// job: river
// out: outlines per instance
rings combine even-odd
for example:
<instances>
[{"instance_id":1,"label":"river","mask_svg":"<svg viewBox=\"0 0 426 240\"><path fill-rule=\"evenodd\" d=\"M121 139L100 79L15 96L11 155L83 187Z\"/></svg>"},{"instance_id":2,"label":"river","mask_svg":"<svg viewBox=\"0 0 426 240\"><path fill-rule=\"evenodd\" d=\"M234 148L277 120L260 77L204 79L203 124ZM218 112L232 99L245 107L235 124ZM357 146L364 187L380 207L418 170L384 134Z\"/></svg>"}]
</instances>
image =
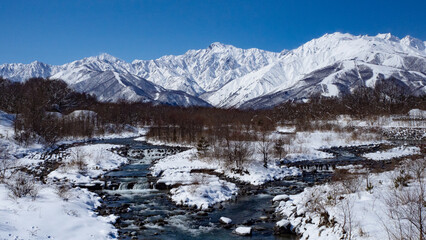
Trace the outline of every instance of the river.
<instances>
[{"instance_id":1,"label":"river","mask_svg":"<svg viewBox=\"0 0 426 240\"><path fill-rule=\"evenodd\" d=\"M185 149L150 145L145 142L135 141L131 138L98 141L94 143L106 143L124 145L126 153L131 156L128 164L108 173L104 176L105 186L100 190L95 190L104 200L103 205L97 210L100 215L114 214L120 216L115 224L119 231L119 239L247 239L247 237L238 236L233 233L234 228L224 228L219 221L220 216L232 218L233 224L249 226L253 228L251 239L278 239L282 240L297 239L296 235L275 235L273 230L275 223L281 218L274 213L275 206L271 199L275 196L281 194L296 194L302 191L306 186L325 181L331 176L331 171L321 171L305 172L302 176L266 184L260 187L239 184L242 194L230 201L222 203L219 207L206 211L197 211L183 207L176 206L169 198L168 190L153 189L153 180L149 169L155 161L167 155L174 154ZM333 161L343 160L353 162L360 159L353 155L348 156L347 149L342 149L345 154L341 154ZM378 146L371 146L372 151Z\"/></svg>"}]
</instances>

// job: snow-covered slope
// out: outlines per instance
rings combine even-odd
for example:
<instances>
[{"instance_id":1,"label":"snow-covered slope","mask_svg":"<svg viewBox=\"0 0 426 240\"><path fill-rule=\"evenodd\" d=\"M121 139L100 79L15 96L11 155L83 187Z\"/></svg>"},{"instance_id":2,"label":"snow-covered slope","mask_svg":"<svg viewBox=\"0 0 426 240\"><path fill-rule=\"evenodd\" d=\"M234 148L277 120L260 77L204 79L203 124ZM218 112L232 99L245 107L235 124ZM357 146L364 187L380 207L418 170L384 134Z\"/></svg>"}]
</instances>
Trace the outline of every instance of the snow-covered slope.
<instances>
[{"instance_id":1,"label":"snow-covered slope","mask_svg":"<svg viewBox=\"0 0 426 240\"><path fill-rule=\"evenodd\" d=\"M7 78L14 81L23 81L29 78L36 77L43 77L43 78L51 76L51 66L37 61L35 61L29 64L16 63L0 65L0 76Z\"/></svg>"},{"instance_id":2,"label":"snow-covered slope","mask_svg":"<svg viewBox=\"0 0 426 240\"><path fill-rule=\"evenodd\" d=\"M86 58L59 66L53 66L37 62L29 64L0 64L0 76L17 81L23 81L30 77L47 77L63 79L75 89L95 94L102 100L113 101L123 98L135 101L150 101L181 105L209 105L203 99L214 106L223 107L236 107L257 108L270 107L290 99L299 98L306 98L313 94L319 93L326 96L334 96L349 91L358 86L374 87L376 80L395 78L399 85L410 90L415 95L426 93L426 51L425 42L409 36L400 39L390 34L379 34L375 36L355 36L350 34L332 33L312 40L294 50L276 53L255 49L242 49L219 43L213 43L207 49L191 50L180 56L164 56L155 60L134 60L131 64L107 54Z\"/></svg>"},{"instance_id":3,"label":"snow-covered slope","mask_svg":"<svg viewBox=\"0 0 426 240\"><path fill-rule=\"evenodd\" d=\"M61 79L68 83L70 87L80 92L84 92L96 95L99 100L104 101L116 101L122 99L133 101L160 103L183 106L209 106L211 105L199 98L193 96L181 91L168 90L130 72L132 65L105 53L98 56L86 58L59 66L52 66L38 62L34 62L30 64L5 64L0 66L0 75L6 78L16 81L23 81L32 77L49 77L53 79Z\"/></svg>"},{"instance_id":4,"label":"snow-covered slope","mask_svg":"<svg viewBox=\"0 0 426 240\"><path fill-rule=\"evenodd\" d=\"M137 60L133 61L133 73L137 75L145 78L168 89L181 90L194 95L198 95L207 92L216 90L228 82L274 62L278 59L279 53L274 53L253 48L251 49L241 49L233 46L215 42L210 45L207 49L195 50L188 50L185 54L177 56L164 56L155 60L145 61Z\"/></svg>"},{"instance_id":5,"label":"snow-covered slope","mask_svg":"<svg viewBox=\"0 0 426 240\"><path fill-rule=\"evenodd\" d=\"M249 100L262 96L270 98L271 94L277 94L284 100L295 97L291 95L283 96L286 92L308 87L315 88L315 91L305 92L304 97L309 97L308 93L319 92L327 96L336 96L344 90L349 90L353 88L344 84L358 82L364 85L372 87L380 74L381 78L388 78L392 76L414 87L417 93L426 92L426 52L424 42L409 36L400 39L389 34L380 34L376 36L354 36L349 34L336 33L324 35L320 38L312 40L298 48L285 54L276 62L228 83L207 98L206 100L217 106L238 107ZM319 69L335 69L324 74L323 70L318 77ZM308 78L316 78L315 84L311 81L302 81ZM258 101L255 107L265 107Z\"/></svg>"}]
</instances>

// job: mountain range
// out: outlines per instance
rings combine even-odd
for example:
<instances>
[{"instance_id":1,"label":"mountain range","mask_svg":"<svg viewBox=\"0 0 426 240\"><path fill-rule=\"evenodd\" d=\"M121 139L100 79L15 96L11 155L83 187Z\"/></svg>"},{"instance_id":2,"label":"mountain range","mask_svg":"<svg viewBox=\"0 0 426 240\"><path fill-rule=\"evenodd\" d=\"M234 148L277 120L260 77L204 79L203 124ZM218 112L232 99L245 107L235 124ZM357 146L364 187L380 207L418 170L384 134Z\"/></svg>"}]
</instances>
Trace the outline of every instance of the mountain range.
<instances>
[{"instance_id":1,"label":"mountain range","mask_svg":"<svg viewBox=\"0 0 426 240\"><path fill-rule=\"evenodd\" d=\"M188 51L182 55L169 55L153 60L135 60L129 63L107 54L86 58L62 65L51 65L36 61L29 64L14 63L0 65L0 76L15 81L23 81L32 77L41 77L64 80L72 88L78 91L94 94L102 101L116 101L120 99L185 106L205 106L251 108L263 108L272 107L284 101L305 99L314 94L321 94L325 96L337 96L343 93L347 93L359 86L374 87L376 82L392 79L392 83L409 90L412 95L426 94L426 42L407 36L401 39L390 34L379 34L375 36L332 33L312 40L293 50L278 52L272 52L254 48L244 49L216 42L204 49Z\"/></svg>"}]
</instances>

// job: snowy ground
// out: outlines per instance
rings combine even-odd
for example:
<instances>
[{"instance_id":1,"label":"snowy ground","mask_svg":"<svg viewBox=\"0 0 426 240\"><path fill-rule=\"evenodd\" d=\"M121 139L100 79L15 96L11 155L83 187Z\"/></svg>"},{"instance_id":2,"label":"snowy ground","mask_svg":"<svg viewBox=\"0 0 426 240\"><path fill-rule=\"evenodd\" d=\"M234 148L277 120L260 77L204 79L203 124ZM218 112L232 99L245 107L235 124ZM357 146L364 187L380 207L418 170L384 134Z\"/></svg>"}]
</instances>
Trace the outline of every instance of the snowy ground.
<instances>
[{"instance_id":1,"label":"snowy ground","mask_svg":"<svg viewBox=\"0 0 426 240\"><path fill-rule=\"evenodd\" d=\"M399 222L390 217L390 211L397 210L397 203L391 203L390 200L393 199L393 193L402 193L406 191L417 190L419 185L414 180L410 180L407 187L399 188L395 188L395 180L399 174L399 170L375 174L368 175L368 180L371 185L371 189L367 189L367 178L365 175L355 179L351 183L347 182L343 183L333 183L307 188L302 193L284 198L279 202L276 211L282 215L284 219L277 223L277 227L287 223L291 223L291 229L301 235L301 239L339 239L343 236L347 239L389 239L392 231L396 230ZM327 222L320 216L325 216L325 211L329 216ZM424 186L425 174L424 168L422 177ZM404 206L404 211L409 211L407 206ZM424 206L422 211L425 211Z\"/></svg>"},{"instance_id":2,"label":"snowy ground","mask_svg":"<svg viewBox=\"0 0 426 240\"><path fill-rule=\"evenodd\" d=\"M178 186L170 190L172 200L181 205L192 206L197 206L197 208L206 208L220 202L228 200L238 193L238 189L235 184L224 180L220 180L218 176L204 173L191 173L191 170L211 170L224 175L229 178L232 178L238 181L256 185L290 176L294 176L300 174L299 170L295 168L280 167L273 163L269 164L267 169L263 167L263 162L255 160L260 158L255 154L252 160L245 168L247 173L236 173L222 165L221 161L214 159L199 158L196 149L191 149L181 153L161 159L151 168L152 175L159 177L158 183L163 183L170 186Z\"/></svg>"},{"instance_id":3,"label":"snowy ground","mask_svg":"<svg viewBox=\"0 0 426 240\"><path fill-rule=\"evenodd\" d=\"M399 158L407 156L420 154L420 149L419 147L411 146L397 146L399 147L392 148L388 150L364 154L363 157L373 160L389 160L395 158Z\"/></svg>"},{"instance_id":4,"label":"snowy ground","mask_svg":"<svg viewBox=\"0 0 426 240\"><path fill-rule=\"evenodd\" d=\"M354 119L349 116L343 115L336 120L335 123L343 127L369 127L392 128L426 128L426 119L423 118L423 121L417 121L420 119L413 118L408 115L386 116L382 116L370 119Z\"/></svg>"},{"instance_id":5,"label":"snowy ground","mask_svg":"<svg viewBox=\"0 0 426 240\"><path fill-rule=\"evenodd\" d=\"M196 159L196 149L191 149L159 160L151 169L152 175L160 177L157 183L163 183L167 185L181 185L171 189L172 200L180 205L191 206L195 206L200 209L207 208L219 202L229 200L232 196L237 194L238 189L235 184L221 180L217 176L201 173L191 173L191 170L200 169L207 169L214 170L218 168L218 165L214 163L209 163Z\"/></svg>"},{"instance_id":6,"label":"snowy ground","mask_svg":"<svg viewBox=\"0 0 426 240\"><path fill-rule=\"evenodd\" d=\"M243 167L244 171L237 172L232 169L235 166L225 166L222 160L216 159L212 157L199 157L195 148L176 155L167 157L158 161L151 169L153 176L159 177L158 183L162 183L171 186L176 186L171 191L172 200L181 205L196 206L199 208L213 205L218 202L225 201L231 198L233 194L237 194L238 189L228 185L226 188L217 187L228 184L224 181L220 182L216 176L209 175L205 173L191 173L191 170L212 170L236 181L256 185L261 185L267 182L282 179L288 176L296 176L302 172L296 168L289 168L278 165L279 159L271 157L266 169L263 165L263 156L258 150L260 142L248 142L249 148L253 150L247 162ZM286 154L284 159L289 161L312 160L332 158L332 154L319 151L324 148L329 148L333 146L351 146L372 144L387 143L373 133L354 134L350 132L340 131L324 131L302 132L290 133L295 129L292 127L279 127L276 132L267 137L272 141L281 138L288 138L285 142L283 148ZM419 153L419 148L415 147L399 147L389 150L385 153L381 152L366 154L366 158L380 159L378 158L386 159L411 155ZM154 142L158 145L162 142ZM284 136L281 132L285 132Z\"/></svg>"},{"instance_id":7,"label":"snowy ground","mask_svg":"<svg viewBox=\"0 0 426 240\"><path fill-rule=\"evenodd\" d=\"M347 132L323 131L315 131L311 132L298 132L293 136L286 136L290 138L290 143L283 146L283 147L287 154L284 160L293 161L311 160L332 158L333 154L320 151L320 149L327 148L334 146L350 146L382 143L386 141L378 140L376 135L370 133L366 133L361 136L353 136L353 133ZM281 137L276 134L271 137L276 138Z\"/></svg>"},{"instance_id":8,"label":"snowy ground","mask_svg":"<svg viewBox=\"0 0 426 240\"><path fill-rule=\"evenodd\" d=\"M111 149L119 146L108 144L97 144L93 145L88 145L69 148L65 151L70 154L62 159L63 165L59 168L48 175L48 177L57 180L67 180L77 184L90 183L93 179L98 177L107 171L117 168L123 164L127 163L127 159L109 151ZM78 161L82 161L83 166L79 168Z\"/></svg>"},{"instance_id":9,"label":"snowy ground","mask_svg":"<svg viewBox=\"0 0 426 240\"><path fill-rule=\"evenodd\" d=\"M89 191L78 188L73 188L67 192L66 200L60 195L56 186L57 182L68 182L80 184L91 184L94 178L127 162L126 158L121 157L109 151L115 145L104 144L73 147L56 157L65 163L48 175L48 184L40 185L39 196L34 200L28 197L17 199L12 198L5 184L0 183L0 239L107 239L116 237L117 232L111 223L115 220L115 216L105 217L95 216L93 209L99 205L99 198ZM369 239L387 239L384 223L395 223L385 218L387 209L384 198L393 184L392 178L397 172L390 172L380 174L371 175L369 179L373 187L370 191L365 191L366 185L362 179L355 185L359 188L353 193L336 192L336 186L329 184L306 189L303 193L292 196L277 196L274 200L278 205L276 210L284 216L277 226L284 227L291 226L302 234L302 238L335 239L343 236L343 229L347 230L348 224L343 225L351 208L351 233L353 237ZM301 173L299 169L278 166L279 159L271 157L267 168L263 167L262 154L258 152L259 142L250 142L248 147L253 150L241 172L234 171L232 166L227 166L220 160L209 157L199 157L195 148L158 160L151 169L152 175L158 177L158 183L170 186L171 199L178 205L192 206L203 209L232 198L237 195L239 190L236 184L218 177L220 173L228 179L248 184L257 185L291 176L295 176ZM283 147L287 154L285 159L292 161L331 158L331 154L319 150L335 146L364 145L384 142L372 133L366 133L361 135L343 131L329 131L295 132L295 127L280 127L268 137L273 140L283 137L290 139ZM0 145L7 148L16 164L33 166L42 160L42 146L36 144L24 147L13 142L13 116L0 111ZM343 126L354 126L358 127L379 126L383 123L385 127L406 127L413 124L422 125L418 121L413 123L405 121L392 121L387 118L381 118L369 121L360 120L356 121L343 117L335 122ZM386 151L364 154L365 159L382 160L419 154L420 149L416 147L396 147ZM318 201L336 223L332 226L323 223L319 214L311 209L312 201ZM133 137L145 135L146 128L129 128L123 133L95 137L100 138ZM356 165L347 167L351 173L365 172ZM146 141L145 137L139 137L138 141ZM149 141L155 144L167 143ZM68 142L76 141L71 138Z\"/></svg>"},{"instance_id":10,"label":"snowy ground","mask_svg":"<svg viewBox=\"0 0 426 240\"><path fill-rule=\"evenodd\" d=\"M100 205L99 198L94 194L84 189L70 189L68 195L68 200L66 201L58 196L57 191L54 187L43 185L36 200L26 197L15 200L9 196L9 190L5 188L5 184L0 184L0 239L86 239L113 239L117 237L117 232L111 223L115 221L115 216L105 217L96 216L92 209Z\"/></svg>"}]
</instances>

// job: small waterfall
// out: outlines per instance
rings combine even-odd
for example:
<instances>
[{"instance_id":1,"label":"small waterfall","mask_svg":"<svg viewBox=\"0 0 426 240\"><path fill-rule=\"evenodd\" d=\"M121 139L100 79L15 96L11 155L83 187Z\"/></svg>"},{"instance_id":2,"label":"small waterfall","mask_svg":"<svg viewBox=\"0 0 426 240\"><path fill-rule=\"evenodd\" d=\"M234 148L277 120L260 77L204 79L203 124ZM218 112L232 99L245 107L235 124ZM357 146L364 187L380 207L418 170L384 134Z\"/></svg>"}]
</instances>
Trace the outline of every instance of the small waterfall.
<instances>
[{"instance_id":1,"label":"small waterfall","mask_svg":"<svg viewBox=\"0 0 426 240\"><path fill-rule=\"evenodd\" d=\"M118 190L140 190L149 189L149 183L147 182L123 182L121 183L120 184Z\"/></svg>"},{"instance_id":2,"label":"small waterfall","mask_svg":"<svg viewBox=\"0 0 426 240\"><path fill-rule=\"evenodd\" d=\"M140 190L149 189L149 185L148 182L144 182L142 183L136 183L133 187L132 189L135 190Z\"/></svg>"},{"instance_id":3,"label":"small waterfall","mask_svg":"<svg viewBox=\"0 0 426 240\"><path fill-rule=\"evenodd\" d=\"M128 190L128 184L130 183L126 182L121 182L123 183L120 183L118 190Z\"/></svg>"}]
</instances>

